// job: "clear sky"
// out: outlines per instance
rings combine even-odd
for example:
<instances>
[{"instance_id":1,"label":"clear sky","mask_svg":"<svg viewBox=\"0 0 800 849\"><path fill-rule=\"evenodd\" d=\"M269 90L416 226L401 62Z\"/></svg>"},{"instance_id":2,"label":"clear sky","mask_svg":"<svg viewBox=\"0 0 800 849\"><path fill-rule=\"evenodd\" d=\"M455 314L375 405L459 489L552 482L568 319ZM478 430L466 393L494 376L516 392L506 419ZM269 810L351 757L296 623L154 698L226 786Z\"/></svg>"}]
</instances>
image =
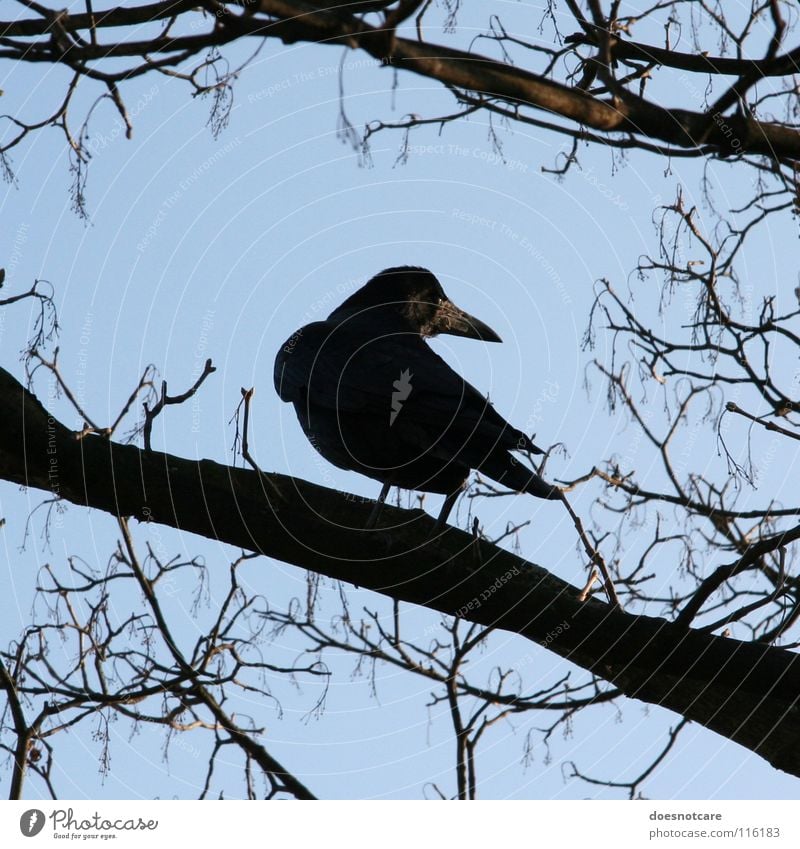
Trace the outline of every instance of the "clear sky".
<instances>
[{"instance_id":1,"label":"clear sky","mask_svg":"<svg viewBox=\"0 0 800 849\"><path fill-rule=\"evenodd\" d=\"M408 161L398 163L402 134L388 131L373 136L369 167L338 135L338 66L344 62L344 104L352 124L452 109L451 98L427 80L404 75L393 93L393 71L342 49L268 43L237 81L230 123L215 140L208 126L209 100L192 99L184 82L154 76L136 80L122 90L135 123L133 140L125 140L114 107L106 100L95 109L88 138L93 155L86 188L88 224L71 211L68 161L60 131L43 129L13 153L16 183L5 187L0 215L0 261L7 269L6 292L18 292L39 277L51 282L61 321L60 358L63 375L100 422L113 419L147 364L155 363L173 391L186 389L209 356L217 367L195 403L169 409L155 425L153 446L179 455L233 462L231 418L243 387L256 387L251 448L263 468L374 497L379 484L328 465L305 440L291 408L281 404L272 387L272 363L277 348L298 326L325 315L358 285L386 266L415 263L432 269L455 302L494 327L505 343L490 346L451 337L433 341L434 348L490 397L503 415L547 445L562 441L569 453L552 458L549 475L575 478L613 453L630 457L641 476L658 473L633 424L607 412L601 379L587 365L611 343L601 333L595 353L580 347L597 278L607 277L623 290L640 254L656 249L652 212L659 199L671 199L677 185L704 211L698 188L702 165L663 160L634 152L623 160L602 149L582 149L581 168L560 179L548 173L566 140L540 130L489 124L486 116L412 133ZM244 698L240 707L266 727L266 746L321 797L421 798L432 781L454 793L451 728L441 707L428 710L429 684L379 666L374 697L368 679L351 677L352 659L329 659L336 676L323 713L309 716L316 686L270 681L282 705ZM678 716L640 702L624 701L579 714L570 735L558 734L523 768L524 737L553 718L528 714L492 729L478 755L479 795L495 798L616 798L620 793L564 779L562 764L573 759L587 775L631 780L660 748ZM206 738L185 734L164 753L164 737L144 729L135 735L119 721L112 729L111 770L102 782L92 767L101 747L85 731L57 737L58 785L65 797L193 797L199 789ZM69 554L103 569L117 537L113 519L71 506L45 546L38 513L23 551L25 520L42 495L0 486L0 578L4 600L0 639L7 644L29 620L37 570L46 561L63 573ZM797 783L734 744L692 725L643 791L660 798L791 798ZM491 535L511 521L532 520L519 537L524 555L576 585L586 579L568 518L557 506L521 497L481 503L476 511ZM168 553L203 556L213 578L197 619L191 608L194 588L187 579L171 601L186 640L192 639L224 590L232 548L168 529L135 526L137 543L156 540ZM568 670L554 655L509 634L494 635L474 671L477 681L495 665L517 666L528 691L547 686ZM3 111L33 115L61 96L66 75L59 69L2 67ZM755 239L744 269L757 294L774 292L781 277L797 277L773 247L797 242L788 217ZM261 558L246 565L246 584L278 607L307 590L303 571ZM19 305L0 317L3 366L21 376L17 357L33 318ZM711 437L680 443L687 465L719 476L725 470ZM524 35L541 39L529 4L496 3ZM712 189L723 205L735 196L739 171L723 166L711 171ZM385 599L347 586L351 608L392 612ZM43 380L37 394L68 425L81 425L63 401L49 397ZM408 628L422 637L438 617L408 609ZM656 286L638 289L638 309L655 316ZM791 477L791 462L773 469L763 485L780 487ZM288 658L298 644L285 635L263 649ZM484 14L459 23L462 41L485 25ZM322 602L326 615L335 615L338 593L326 582ZM587 518L596 489L586 488L574 503ZM666 591L679 565L665 561L657 566ZM233 64L249 55L253 44L225 49ZM88 91L74 108L76 117L100 92Z\"/></svg>"}]
</instances>

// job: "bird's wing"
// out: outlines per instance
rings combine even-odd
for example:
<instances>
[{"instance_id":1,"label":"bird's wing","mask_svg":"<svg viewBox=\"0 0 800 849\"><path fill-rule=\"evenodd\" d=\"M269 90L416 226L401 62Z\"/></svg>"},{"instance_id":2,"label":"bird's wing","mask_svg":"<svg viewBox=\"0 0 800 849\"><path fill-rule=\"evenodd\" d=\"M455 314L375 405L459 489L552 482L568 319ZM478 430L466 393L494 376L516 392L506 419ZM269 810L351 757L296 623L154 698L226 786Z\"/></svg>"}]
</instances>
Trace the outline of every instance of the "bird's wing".
<instances>
[{"instance_id":1,"label":"bird's wing","mask_svg":"<svg viewBox=\"0 0 800 849\"><path fill-rule=\"evenodd\" d=\"M492 451L528 450L541 453L526 435L509 424L494 408L487 397L465 380L423 342L419 340L420 353L417 373L419 380L411 378L412 389L394 424L401 432L416 432L422 429L431 443L431 450L446 458L457 456L467 465L474 468L479 466Z\"/></svg>"},{"instance_id":2,"label":"bird's wing","mask_svg":"<svg viewBox=\"0 0 800 849\"><path fill-rule=\"evenodd\" d=\"M281 347L275 362L275 386L282 400L310 404L315 407L356 414L373 423L374 427L390 432L392 438L446 459L460 458L466 464L475 468L492 449L539 451L525 435L508 424L483 395L460 376L418 336L411 334L375 334L374 329L346 327L333 322L317 322L301 329Z\"/></svg>"}]
</instances>

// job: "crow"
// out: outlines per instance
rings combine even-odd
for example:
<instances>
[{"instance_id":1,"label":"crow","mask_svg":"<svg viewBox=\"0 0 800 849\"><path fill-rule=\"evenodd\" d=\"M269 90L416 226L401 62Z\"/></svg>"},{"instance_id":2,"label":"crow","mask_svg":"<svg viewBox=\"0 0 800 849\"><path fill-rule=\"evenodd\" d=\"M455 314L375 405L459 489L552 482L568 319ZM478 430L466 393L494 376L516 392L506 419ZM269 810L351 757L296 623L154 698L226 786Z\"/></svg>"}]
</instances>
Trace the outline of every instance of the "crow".
<instances>
[{"instance_id":1,"label":"crow","mask_svg":"<svg viewBox=\"0 0 800 849\"><path fill-rule=\"evenodd\" d=\"M481 393L466 381L427 345L424 339L442 333L488 342L502 341L490 327L454 305L433 273L421 267L391 267L377 274L323 320L299 328L280 348L275 359L274 384L280 399L293 404L302 429L314 448L332 464L382 481L383 487L371 523L391 486L446 495L436 526L443 526L472 469L513 490L545 499L562 499L561 490L544 481L536 472L519 462L512 452L543 453L526 434L510 425Z\"/></svg>"}]
</instances>

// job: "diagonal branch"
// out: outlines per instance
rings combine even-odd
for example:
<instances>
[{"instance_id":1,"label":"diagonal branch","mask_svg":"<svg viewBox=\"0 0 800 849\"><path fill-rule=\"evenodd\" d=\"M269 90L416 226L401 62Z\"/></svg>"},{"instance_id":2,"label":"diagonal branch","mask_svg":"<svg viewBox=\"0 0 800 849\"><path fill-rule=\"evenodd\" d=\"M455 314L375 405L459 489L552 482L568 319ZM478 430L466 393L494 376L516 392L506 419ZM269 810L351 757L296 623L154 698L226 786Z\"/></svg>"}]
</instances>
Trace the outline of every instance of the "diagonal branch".
<instances>
[{"instance_id":1,"label":"diagonal branch","mask_svg":"<svg viewBox=\"0 0 800 849\"><path fill-rule=\"evenodd\" d=\"M669 708L753 750L778 768L800 776L800 657L788 651L690 630L662 619L628 614L593 599L581 601L577 589L538 566L453 528L433 539L434 520L420 511L411 519L408 512L385 506L378 529L364 530L372 506L340 493L280 474L268 475L121 445L90 435L80 439L46 412L36 398L8 373L0 369L0 479L61 494L62 498L119 516L134 516L140 521L153 521L251 550L406 601L489 626L518 633L618 686L625 695Z\"/></svg>"}]
</instances>

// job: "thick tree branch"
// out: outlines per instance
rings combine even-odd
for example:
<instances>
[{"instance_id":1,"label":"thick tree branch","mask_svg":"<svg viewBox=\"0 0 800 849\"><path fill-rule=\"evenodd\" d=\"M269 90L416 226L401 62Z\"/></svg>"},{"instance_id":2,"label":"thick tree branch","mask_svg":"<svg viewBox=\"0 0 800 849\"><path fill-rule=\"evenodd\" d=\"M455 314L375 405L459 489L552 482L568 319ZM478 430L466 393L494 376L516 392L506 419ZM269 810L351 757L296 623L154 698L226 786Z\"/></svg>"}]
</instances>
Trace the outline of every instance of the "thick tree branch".
<instances>
[{"instance_id":1,"label":"thick tree branch","mask_svg":"<svg viewBox=\"0 0 800 849\"><path fill-rule=\"evenodd\" d=\"M0 369L0 478L48 491L68 500L111 513L160 523L257 552L403 600L521 634L619 687L626 695L669 708L749 748L780 769L800 776L800 656L782 650L693 631L661 619L627 614L593 599L580 602L578 590L540 567L453 528L436 539L429 538L435 521L424 513L384 508L378 529L363 531L372 505L298 479L223 466L208 460L194 461L114 443L93 434L80 439L46 412L37 399L9 374Z\"/></svg>"},{"instance_id":2,"label":"thick tree branch","mask_svg":"<svg viewBox=\"0 0 800 849\"><path fill-rule=\"evenodd\" d=\"M238 15L224 4L209 4L209 31L200 35L178 36L159 35L150 39L103 44L70 37L91 26L93 30L142 23L191 12L185 3L156 3L130 9L119 7L89 16L54 12L52 17L0 23L0 55L13 56L25 61L64 62L76 69L90 62L125 56L152 57L163 53L191 55L212 46L220 46L244 36L275 37L289 44L300 41L344 45L361 49L387 65L428 77L455 89L516 106L539 109L600 133L628 135L634 139L653 140L682 149L712 148L722 155L756 154L780 161L800 159L800 131L789 125L759 121L745 114L729 114L662 107L618 85L613 97L606 99L516 66L462 50L397 37L382 27L368 25L363 18L342 9L326 10L299 0L260 0ZM797 51L766 60L770 70L794 71ZM613 41L614 51L634 50L627 42ZM745 75L753 73L753 63L742 61L739 70ZM13 38L42 36L37 42L19 42ZM59 40L58 33L71 36Z\"/></svg>"},{"instance_id":3,"label":"thick tree branch","mask_svg":"<svg viewBox=\"0 0 800 849\"><path fill-rule=\"evenodd\" d=\"M800 47L780 56L755 60L726 56L713 56L706 53L687 53L668 48L636 42L616 36L611 37L609 46L614 58L653 63L676 69L705 74L739 76L750 74L759 77L781 76L800 72ZM576 44L593 44L597 42L585 34L581 33L565 37L565 43Z\"/></svg>"}]
</instances>

